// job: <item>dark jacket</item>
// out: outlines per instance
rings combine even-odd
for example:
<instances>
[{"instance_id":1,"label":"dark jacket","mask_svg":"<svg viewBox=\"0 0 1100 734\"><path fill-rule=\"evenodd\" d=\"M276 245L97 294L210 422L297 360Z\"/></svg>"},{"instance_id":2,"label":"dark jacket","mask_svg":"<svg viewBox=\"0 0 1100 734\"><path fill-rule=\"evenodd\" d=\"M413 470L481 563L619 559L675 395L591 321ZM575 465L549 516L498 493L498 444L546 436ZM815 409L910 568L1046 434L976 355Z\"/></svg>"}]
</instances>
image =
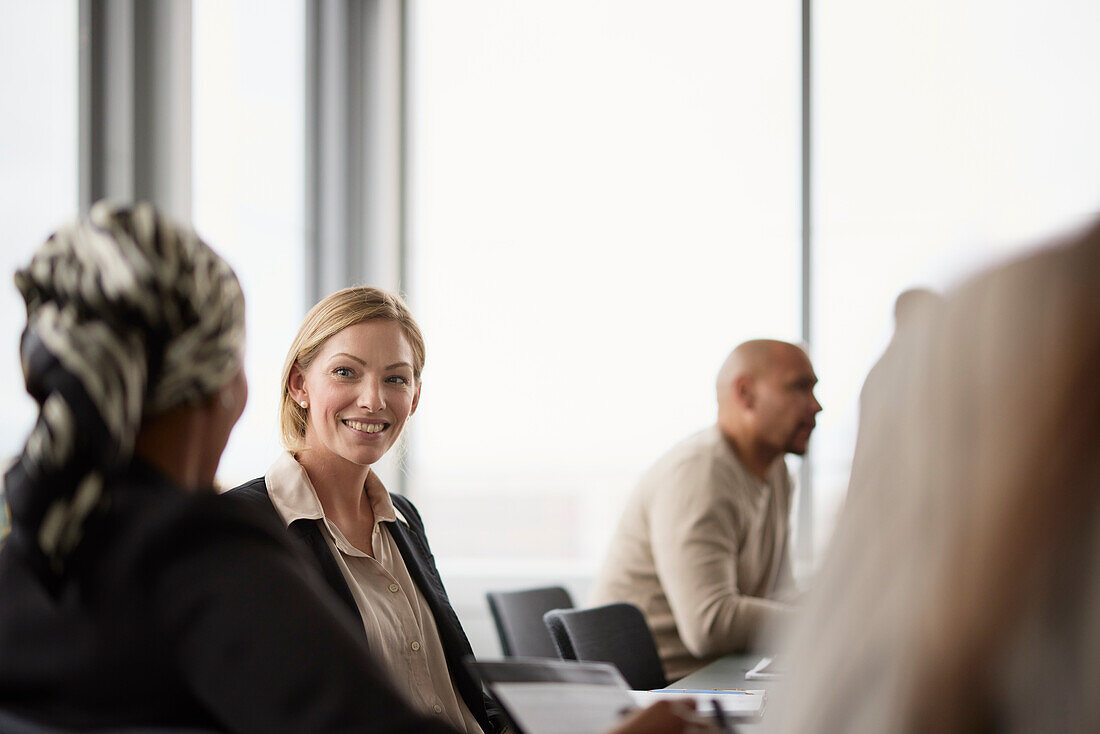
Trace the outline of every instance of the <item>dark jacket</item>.
<instances>
[{"instance_id":1,"label":"dark jacket","mask_svg":"<svg viewBox=\"0 0 1100 734\"><path fill-rule=\"evenodd\" d=\"M237 733L276 734L375 732L400 733L453 731L436 719L413 714L369 656L359 624L354 624L277 521L245 501L183 491L150 467L136 464L122 475L107 479L111 502L103 513L90 519L57 588L46 588L26 558L29 539L18 525L0 546L0 709L34 722L75 729L138 726L187 727Z\"/></svg>"},{"instance_id":2,"label":"dark jacket","mask_svg":"<svg viewBox=\"0 0 1100 734\"><path fill-rule=\"evenodd\" d=\"M401 495L390 493L393 504L408 522L407 526L400 522L388 522L388 527L411 577L428 604L436 623L449 671L459 694L484 731L488 734L504 730L506 723L505 716L486 694L464 665L463 658L472 655L472 649L445 591L427 540L422 519L412 502ZM350 590L322 535L318 520L300 519L290 523L289 531L304 542L318 566L325 581L351 611L362 632L360 614ZM227 495L248 500L278 517L262 476L229 491Z\"/></svg>"}]
</instances>

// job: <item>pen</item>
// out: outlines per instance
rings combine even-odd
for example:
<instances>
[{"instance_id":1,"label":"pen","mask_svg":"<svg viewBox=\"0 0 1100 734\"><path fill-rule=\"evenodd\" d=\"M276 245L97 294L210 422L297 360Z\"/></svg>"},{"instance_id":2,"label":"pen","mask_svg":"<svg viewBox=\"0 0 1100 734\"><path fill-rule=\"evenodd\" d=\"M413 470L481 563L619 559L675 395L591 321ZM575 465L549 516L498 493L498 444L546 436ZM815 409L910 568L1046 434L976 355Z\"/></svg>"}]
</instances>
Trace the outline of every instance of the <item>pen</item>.
<instances>
[{"instance_id":1,"label":"pen","mask_svg":"<svg viewBox=\"0 0 1100 734\"><path fill-rule=\"evenodd\" d=\"M714 698L712 702L715 718L720 731L725 732L730 732L730 730L722 707L718 699Z\"/></svg>"}]
</instances>

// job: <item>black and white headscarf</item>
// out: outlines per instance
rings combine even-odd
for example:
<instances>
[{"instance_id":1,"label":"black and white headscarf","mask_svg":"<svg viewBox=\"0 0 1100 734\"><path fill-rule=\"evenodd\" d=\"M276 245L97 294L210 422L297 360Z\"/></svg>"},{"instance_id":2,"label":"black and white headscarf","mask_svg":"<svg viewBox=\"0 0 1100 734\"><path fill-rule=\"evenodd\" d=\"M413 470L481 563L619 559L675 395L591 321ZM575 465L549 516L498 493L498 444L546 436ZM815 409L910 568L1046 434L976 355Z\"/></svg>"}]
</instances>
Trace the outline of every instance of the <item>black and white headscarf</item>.
<instances>
[{"instance_id":1,"label":"black and white headscarf","mask_svg":"<svg viewBox=\"0 0 1100 734\"><path fill-rule=\"evenodd\" d=\"M167 220L147 203L125 208L102 201L93 206L87 218L57 231L37 250L28 266L15 274L15 281L27 305L27 325L21 340L21 359L27 390L40 405L39 417L21 456L5 476L13 536L20 534L52 574L62 573L66 557L81 539L84 519L105 501L104 473L129 463L142 418L182 404L199 402L228 384L240 369L244 332L244 305L242 292L232 269L190 229Z\"/></svg>"}]
</instances>

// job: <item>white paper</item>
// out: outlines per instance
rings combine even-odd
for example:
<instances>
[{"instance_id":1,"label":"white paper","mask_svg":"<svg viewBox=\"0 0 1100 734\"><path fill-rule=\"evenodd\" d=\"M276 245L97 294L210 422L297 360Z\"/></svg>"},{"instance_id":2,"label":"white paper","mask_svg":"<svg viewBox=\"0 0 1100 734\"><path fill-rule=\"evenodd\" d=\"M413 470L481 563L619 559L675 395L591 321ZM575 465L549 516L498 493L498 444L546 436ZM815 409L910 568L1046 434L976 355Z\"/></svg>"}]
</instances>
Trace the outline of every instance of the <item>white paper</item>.
<instances>
[{"instance_id":1,"label":"white paper","mask_svg":"<svg viewBox=\"0 0 1100 734\"><path fill-rule=\"evenodd\" d=\"M721 705L724 715L731 718L755 718L762 715L766 699L766 691L759 690L729 691L731 690L699 691L693 690L686 692L673 689L663 689L651 691L630 691L629 694L638 706L646 707L660 700L671 698L685 698L694 700L696 711L704 716L712 714L715 700Z\"/></svg>"},{"instance_id":2,"label":"white paper","mask_svg":"<svg viewBox=\"0 0 1100 734\"><path fill-rule=\"evenodd\" d=\"M591 734L609 729L619 721L624 710L635 707L630 691L609 686L553 682L498 682L493 685L493 692L525 734Z\"/></svg>"}]
</instances>

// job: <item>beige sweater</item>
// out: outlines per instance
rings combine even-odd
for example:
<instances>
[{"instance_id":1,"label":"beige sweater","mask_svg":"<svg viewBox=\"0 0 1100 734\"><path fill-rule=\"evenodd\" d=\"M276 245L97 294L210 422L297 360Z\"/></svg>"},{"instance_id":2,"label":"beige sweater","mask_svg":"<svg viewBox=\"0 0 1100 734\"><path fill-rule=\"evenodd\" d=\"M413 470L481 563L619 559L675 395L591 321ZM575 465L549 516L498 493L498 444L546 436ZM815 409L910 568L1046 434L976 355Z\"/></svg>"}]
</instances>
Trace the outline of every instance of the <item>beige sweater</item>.
<instances>
[{"instance_id":1,"label":"beige sweater","mask_svg":"<svg viewBox=\"0 0 1100 734\"><path fill-rule=\"evenodd\" d=\"M590 598L593 605L624 601L636 605L648 620L669 681L679 679L719 656L746 649L765 623L789 609L789 605L766 597L793 586L787 549L791 483L782 457L769 470L764 483L746 471L716 426L697 433L676 445L643 475L623 514Z\"/></svg>"}]
</instances>

